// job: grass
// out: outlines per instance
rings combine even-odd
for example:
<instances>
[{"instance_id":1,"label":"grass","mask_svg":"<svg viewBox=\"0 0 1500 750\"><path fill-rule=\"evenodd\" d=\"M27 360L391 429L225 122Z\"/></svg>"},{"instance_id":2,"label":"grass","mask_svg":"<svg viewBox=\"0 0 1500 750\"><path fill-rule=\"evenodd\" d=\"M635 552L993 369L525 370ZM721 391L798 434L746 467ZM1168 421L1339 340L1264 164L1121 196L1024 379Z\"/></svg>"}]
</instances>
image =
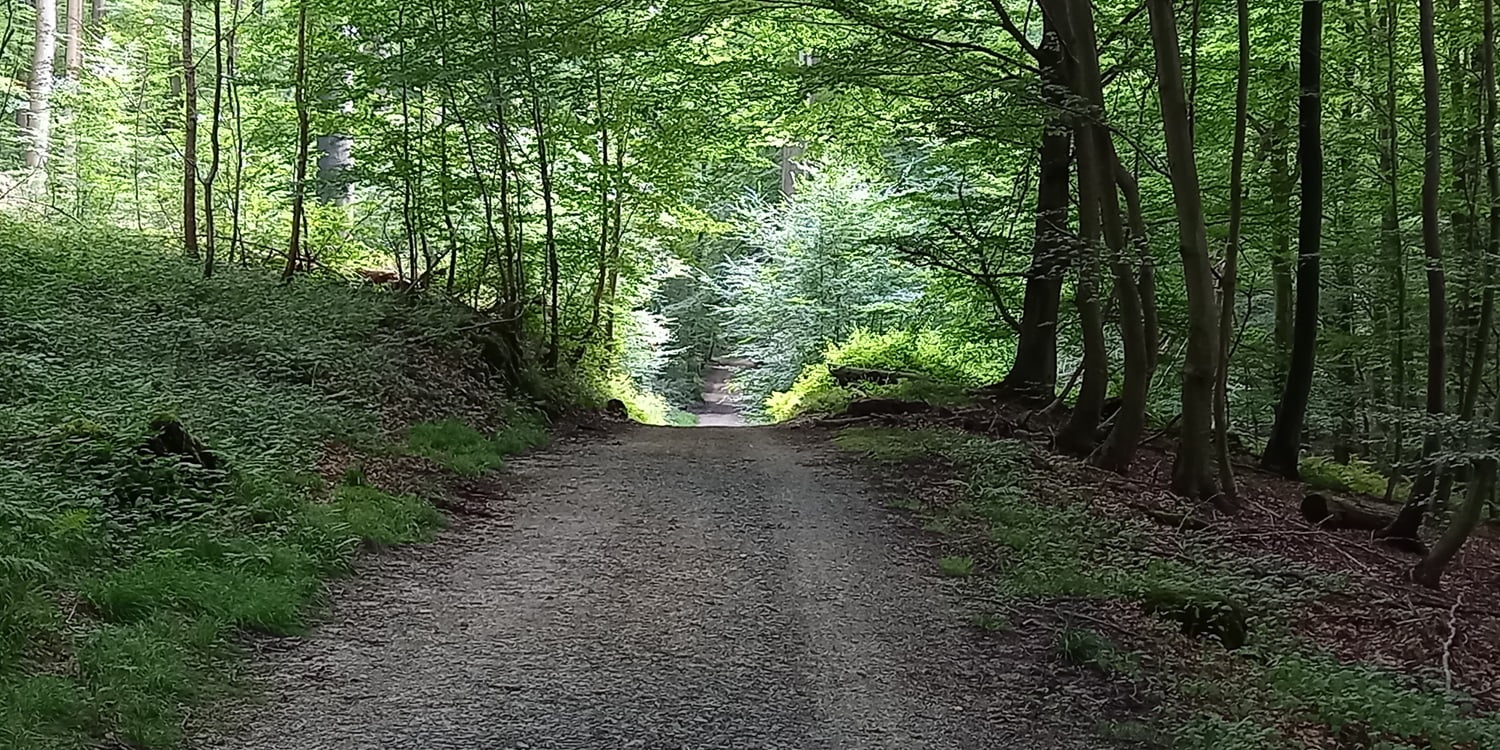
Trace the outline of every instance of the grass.
<instances>
[{"instance_id":1,"label":"grass","mask_svg":"<svg viewBox=\"0 0 1500 750\"><path fill-rule=\"evenodd\" d=\"M1301 604L1340 585L1340 577L1292 568L1284 560L1231 557L1207 544L1188 541L1181 554L1168 559L1150 554L1146 541L1160 530L1144 520L1107 517L1090 506L1088 488L1054 490L1047 503L1037 498L1028 445L944 430L850 429L835 438L840 447L882 463L938 465L961 479L959 497L930 502L919 496L907 500L928 527L938 527L973 541L973 564L994 572L998 594L1019 600L1084 597L1132 604L1161 618L1164 624L1206 636L1196 654L1167 654L1167 665L1144 669L1139 658L1094 632L1070 627L1059 636L1058 652L1065 661L1137 681L1167 696L1150 726L1118 725L1107 728L1112 735L1134 739L1159 738L1163 728L1173 737L1170 747L1186 750L1290 750L1304 746L1283 730L1302 724L1320 725L1367 748L1500 748L1500 717L1470 715L1463 699L1377 666L1343 664L1293 634L1291 618ZM1246 614L1244 633L1222 625ZM1229 651L1214 642L1242 640L1244 647Z\"/></svg>"},{"instance_id":2,"label":"grass","mask_svg":"<svg viewBox=\"0 0 1500 750\"><path fill-rule=\"evenodd\" d=\"M313 474L321 447L333 440L369 446L387 441L378 420L382 387L402 381L407 353L391 331L457 329L464 320L459 310L403 303L387 295L309 279L284 287L273 275L227 267L212 281L141 241L103 230L83 237L0 223L0 259L18 272L0 276L0 476L0 750L69 750L111 745L159 749L178 747L191 707L229 690L236 643L244 633L297 634L329 577L341 574L358 550L428 540L442 519L421 497L390 495L366 484L356 468L333 488ZM412 429L410 448L462 473L480 472L543 438L536 422L514 417L508 430L486 435L451 421ZM162 419L176 420L220 459L218 464L144 450Z\"/></svg>"},{"instance_id":3,"label":"grass","mask_svg":"<svg viewBox=\"0 0 1500 750\"><path fill-rule=\"evenodd\" d=\"M414 425L409 429L407 447L412 454L427 458L455 473L467 476L478 476L502 467L507 456L546 444L548 436L539 419L529 415L515 414L504 429L492 435L487 435L461 421L449 420Z\"/></svg>"},{"instance_id":4,"label":"grass","mask_svg":"<svg viewBox=\"0 0 1500 750\"><path fill-rule=\"evenodd\" d=\"M974 574L975 561L973 557L967 556L946 556L939 560L939 567L943 575L949 577L968 577Z\"/></svg>"}]
</instances>

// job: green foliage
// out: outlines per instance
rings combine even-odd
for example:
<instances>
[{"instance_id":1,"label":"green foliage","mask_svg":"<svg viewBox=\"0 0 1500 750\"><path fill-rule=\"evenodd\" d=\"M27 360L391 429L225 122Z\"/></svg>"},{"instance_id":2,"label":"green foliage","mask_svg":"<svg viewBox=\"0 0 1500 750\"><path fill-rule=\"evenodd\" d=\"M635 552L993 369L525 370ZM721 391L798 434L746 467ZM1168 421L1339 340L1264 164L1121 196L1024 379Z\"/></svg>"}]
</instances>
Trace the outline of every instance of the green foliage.
<instances>
[{"instance_id":1,"label":"green foliage","mask_svg":"<svg viewBox=\"0 0 1500 750\"><path fill-rule=\"evenodd\" d=\"M1370 739L1366 746L1488 747L1500 741L1500 718L1468 715L1464 699L1375 666L1342 664L1294 636L1289 618L1299 605L1338 586L1334 579L1288 569L1282 560L1233 558L1207 544L1188 541L1182 554L1168 560L1150 555L1146 541L1157 531L1147 522L1108 517L1090 508L1089 498L1052 486L1052 503L1038 500L1026 445L941 430L849 429L835 438L840 447L889 464L936 460L953 467L964 484L961 498L917 506L915 511L930 524L990 542L974 547L972 563L999 571L998 589L1018 598L1083 597L1129 601L1194 635L1214 638L1231 647L1248 643L1241 651L1204 652L1203 660L1226 660L1211 672L1199 674L1196 660L1183 672L1148 676L1163 680L1172 697L1160 714L1179 747L1188 750L1294 748L1273 722L1286 715ZM1142 680L1141 661L1088 630L1069 628L1060 635L1059 650L1068 661ZM1127 726L1115 726L1116 736L1160 736Z\"/></svg>"},{"instance_id":2,"label":"green foliage","mask_svg":"<svg viewBox=\"0 0 1500 750\"><path fill-rule=\"evenodd\" d=\"M488 436L460 421L454 420L413 425L408 432L408 449L414 454L427 458L456 473L471 476L477 476L504 466L504 457L543 445L547 439L546 431L535 418L528 416L514 416L506 427L494 435Z\"/></svg>"},{"instance_id":3,"label":"green foliage","mask_svg":"<svg viewBox=\"0 0 1500 750\"><path fill-rule=\"evenodd\" d=\"M1089 629L1069 627L1060 632L1058 643L1058 652L1065 661L1076 666L1090 666L1108 673L1129 676L1137 675L1141 670L1138 657L1123 650L1111 640Z\"/></svg>"},{"instance_id":4,"label":"green foliage","mask_svg":"<svg viewBox=\"0 0 1500 750\"><path fill-rule=\"evenodd\" d=\"M400 330L417 326L439 331L460 327L464 318L447 307L402 304L387 295L309 279L288 287L259 272L229 269L211 281L143 241L103 230L85 238L0 222L0 258L25 272L0 276L0 422L0 699L0 750L92 747L104 736L138 748L176 747L188 706L225 690L224 660L239 633L298 633L327 576L342 572L358 548L427 540L442 518L419 498L390 496L364 484L357 468L332 492L312 473L323 445L333 440L376 445L381 395L391 383L409 385ZM153 450L152 441L169 415L215 458ZM487 440L507 453L539 440L538 424L513 418L512 428Z\"/></svg>"},{"instance_id":5,"label":"green foliage","mask_svg":"<svg viewBox=\"0 0 1500 750\"><path fill-rule=\"evenodd\" d=\"M823 363L806 366L788 390L771 394L765 401L765 411L774 421L783 421L803 414L839 412L859 397L883 397L925 402L940 406L956 406L970 401L965 387L985 385L1000 379L1011 355L1005 348L954 340L936 331L893 330L876 335L859 328L844 343L832 345L824 352ZM906 379L894 384L864 384L852 387L842 387L831 377L830 368L840 366L917 373L932 379Z\"/></svg>"},{"instance_id":6,"label":"green foliage","mask_svg":"<svg viewBox=\"0 0 1500 750\"><path fill-rule=\"evenodd\" d=\"M1322 456L1309 456L1302 459L1300 469L1303 481L1316 488L1349 492L1380 497L1386 494L1388 479L1370 462L1355 460L1343 464Z\"/></svg>"},{"instance_id":7,"label":"green foliage","mask_svg":"<svg viewBox=\"0 0 1500 750\"><path fill-rule=\"evenodd\" d=\"M967 556L945 556L939 560L939 568L944 576L959 578L968 577L974 574L975 561L973 557Z\"/></svg>"}]
</instances>

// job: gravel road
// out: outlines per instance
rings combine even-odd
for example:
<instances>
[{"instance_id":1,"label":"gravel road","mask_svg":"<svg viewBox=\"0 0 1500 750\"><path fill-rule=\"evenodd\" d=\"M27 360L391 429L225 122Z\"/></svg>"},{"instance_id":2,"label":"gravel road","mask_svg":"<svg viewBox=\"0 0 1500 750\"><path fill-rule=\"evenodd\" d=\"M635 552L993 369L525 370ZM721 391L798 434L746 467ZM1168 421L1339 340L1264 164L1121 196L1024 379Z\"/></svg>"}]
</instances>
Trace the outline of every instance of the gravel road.
<instances>
[{"instance_id":1,"label":"gravel road","mask_svg":"<svg viewBox=\"0 0 1500 750\"><path fill-rule=\"evenodd\" d=\"M336 593L327 621L306 638L277 643L252 666L258 701L225 709L221 728L192 747L241 750L356 749L468 750L537 749L962 749L1093 750L1104 745L1084 731L1095 720L1072 689L1056 686L1047 646L1021 635L985 636L967 626L957 583L936 577L933 556L907 522L888 510L823 437L770 428L674 429L639 427L605 439L571 442L517 461L496 484L497 518L462 518L438 543L371 557Z\"/></svg>"}]
</instances>

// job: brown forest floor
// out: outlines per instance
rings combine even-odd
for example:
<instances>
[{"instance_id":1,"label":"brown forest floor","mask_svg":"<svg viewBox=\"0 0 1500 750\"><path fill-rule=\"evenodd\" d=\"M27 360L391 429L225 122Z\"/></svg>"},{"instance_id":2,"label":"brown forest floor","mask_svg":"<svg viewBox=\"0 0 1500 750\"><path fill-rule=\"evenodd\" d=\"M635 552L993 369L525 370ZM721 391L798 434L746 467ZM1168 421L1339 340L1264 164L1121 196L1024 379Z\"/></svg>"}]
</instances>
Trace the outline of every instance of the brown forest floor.
<instances>
[{"instance_id":1,"label":"brown forest floor","mask_svg":"<svg viewBox=\"0 0 1500 750\"><path fill-rule=\"evenodd\" d=\"M1373 542L1369 532L1324 529L1306 522L1300 514L1300 502L1311 490L1307 485L1261 471L1254 456L1242 455L1235 458L1239 488L1247 509L1235 516L1213 515L1204 528L1185 529L1161 523L1152 552L1165 558L1181 558L1184 541L1207 542L1248 560L1272 557L1348 579L1340 592L1323 592L1295 613L1295 632L1344 661L1388 668L1470 694L1479 713L1500 712L1500 539L1500 529L1492 523L1481 527L1447 572L1441 591L1412 583L1408 574L1419 558ZM1094 467L1084 460L1054 451L1050 434L1061 426L1016 403L998 402L981 409L936 412L912 416L884 416L856 422L908 427L944 425L991 437L1021 439L1034 446L1033 462L1072 496L1087 496L1094 512L1115 518L1184 515L1200 517L1202 509L1168 491L1176 439L1159 435L1142 446L1131 474L1121 475ZM1139 619L1137 613L1106 603L1096 603L1114 621ZM856 420L834 419L824 423L851 424Z\"/></svg>"}]
</instances>

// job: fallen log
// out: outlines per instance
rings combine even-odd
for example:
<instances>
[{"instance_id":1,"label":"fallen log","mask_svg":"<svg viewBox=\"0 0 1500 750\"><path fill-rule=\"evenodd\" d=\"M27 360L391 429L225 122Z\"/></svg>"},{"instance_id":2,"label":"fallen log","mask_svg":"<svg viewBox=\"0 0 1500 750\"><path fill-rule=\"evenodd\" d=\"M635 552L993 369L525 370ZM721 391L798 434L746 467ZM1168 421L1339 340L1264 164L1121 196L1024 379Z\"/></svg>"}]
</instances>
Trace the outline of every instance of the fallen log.
<instances>
[{"instance_id":1,"label":"fallen log","mask_svg":"<svg viewBox=\"0 0 1500 750\"><path fill-rule=\"evenodd\" d=\"M895 399L865 399L852 402L845 410L843 415L849 417L864 417L884 415L909 414L928 412L933 409L932 405L924 402Z\"/></svg>"},{"instance_id":2,"label":"fallen log","mask_svg":"<svg viewBox=\"0 0 1500 750\"><path fill-rule=\"evenodd\" d=\"M1396 518L1394 513L1386 513L1344 500L1330 497L1319 493L1312 493L1305 496L1301 504L1301 511L1304 518L1312 524L1331 529L1377 531L1385 528Z\"/></svg>"},{"instance_id":3,"label":"fallen log","mask_svg":"<svg viewBox=\"0 0 1500 750\"><path fill-rule=\"evenodd\" d=\"M846 387L854 383L862 382L877 384L894 384L904 380L928 380L928 376L920 373L840 366L830 368L830 374L839 385Z\"/></svg>"}]
</instances>

